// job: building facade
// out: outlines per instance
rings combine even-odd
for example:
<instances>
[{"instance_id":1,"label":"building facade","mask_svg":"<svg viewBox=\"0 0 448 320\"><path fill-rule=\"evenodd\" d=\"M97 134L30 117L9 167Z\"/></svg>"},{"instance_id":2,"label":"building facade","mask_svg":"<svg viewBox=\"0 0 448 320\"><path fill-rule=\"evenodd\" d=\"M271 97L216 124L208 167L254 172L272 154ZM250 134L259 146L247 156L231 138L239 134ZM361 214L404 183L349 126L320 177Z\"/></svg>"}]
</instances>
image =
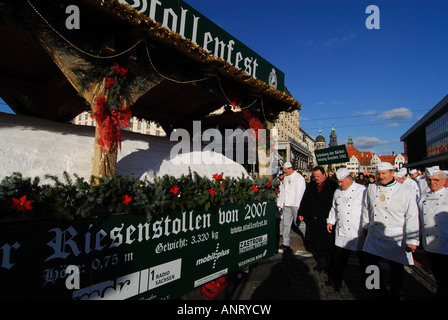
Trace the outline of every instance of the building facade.
<instances>
[{"instance_id":1,"label":"building facade","mask_svg":"<svg viewBox=\"0 0 448 320\"><path fill-rule=\"evenodd\" d=\"M123 129L126 130L138 133L157 136L166 136L166 134L159 124L153 121L141 120L136 117L132 117L130 121L129 127ZM95 126L96 122L92 119L89 112L85 111L73 119L72 122L77 125Z\"/></svg>"},{"instance_id":2,"label":"building facade","mask_svg":"<svg viewBox=\"0 0 448 320\"><path fill-rule=\"evenodd\" d=\"M407 158L404 154L380 155L373 154L368 151L364 152L358 151L354 146L350 136L346 149L349 156L350 161L345 164L346 168L351 172L353 172L356 174L367 172L371 173L375 173L377 168L378 163L383 162L387 162L391 163L396 171L407 165Z\"/></svg>"},{"instance_id":3,"label":"building facade","mask_svg":"<svg viewBox=\"0 0 448 320\"><path fill-rule=\"evenodd\" d=\"M314 154L314 146L315 142L313 138L302 129L299 124L300 120L299 111L298 110L291 112L281 112L277 120L273 126L273 129L276 129L278 133L278 144L279 164L281 167L284 162L288 161L292 163L295 170L306 172L315 161Z\"/></svg>"},{"instance_id":4,"label":"building facade","mask_svg":"<svg viewBox=\"0 0 448 320\"><path fill-rule=\"evenodd\" d=\"M406 132L399 138L404 144L404 150L408 157L408 162L407 167L412 168L416 168L421 170L427 167L438 165L444 170L448 169L448 94L435 106L417 122Z\"/></svg>"}]
</instances>

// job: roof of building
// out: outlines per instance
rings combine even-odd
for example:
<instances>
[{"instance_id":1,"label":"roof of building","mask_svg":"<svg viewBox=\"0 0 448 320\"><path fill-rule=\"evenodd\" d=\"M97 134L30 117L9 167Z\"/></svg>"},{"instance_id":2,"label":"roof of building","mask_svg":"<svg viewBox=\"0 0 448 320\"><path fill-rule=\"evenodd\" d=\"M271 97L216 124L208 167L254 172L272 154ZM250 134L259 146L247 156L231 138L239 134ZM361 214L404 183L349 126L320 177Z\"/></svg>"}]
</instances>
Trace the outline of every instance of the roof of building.
<instances>
[{"instance_id":1,"label":"roof of building","mask_svg":"<svg viewBox=\"0 0 448 320\"><path fill-rule=\"evenodd\" d=\"M326 141L325 139L322 135L322 131L320 130L319 129L319 134L316 138L315 140L316 144L318 142L324 142L326 145Z\"/></svg>"},{"instance_id":2,"label":"roof of building","mask_svg":"<svg viewBox=\"0 0 448 320\"><path fill-rule=\"evenodd\" d=\"M318 142L325 142L326 144L326 142L325 138L321 135L320 135L318 136L317 136L315 141Z\"/></svg>"},{"instance_id":3,"label":"roof of building","mask_svg":"<svg viewBox=\"0 0 448 320\"><path fill-rule=\"evenodd\" d=\"M354 156L359 160L361 166L366 166L370 165L371 161L374 156L371 152L368 151L362 152L358 150L352 145L348 145L346 148L348 154L350 159L353 155ZM395 160L398 155L378 155L378 159L379 158L381 162L388 162L394 165L395 161ZM403 154L402 155L406 161L407 160L407 156Z\"/></svg>"},{"instance_id":4,"label":"roof of building","mask_svg":"<svg viewBox=\"0 0 448 320\"><path fill-rule=\"evenodd\" d=\"M388 162L392 164L394 164L394 161L396 157L396 155L386 155L382 156L377 156L380 158L381 162Z\"/></svg>"},{"instance_id":5,"label":"roof of building","mask_svg":"<svg viewBox=\"0 0 448 320\"><path fill-rule=\"evenodd\" d=\"M371 152L367 151L368 152L363 152L359 151L352 145L348 145L346 148L350 159L353 155L354 156L357 158L361 165L365 166L370 165L370 162L373 156Z\"/></svg>"},{"instance_id":6,"label":"roof of building","mask_svg":"<svg viewBox=\"0 0 448 320\"><path fill-rule=\"evenodd\" d=\"M304 130L302 127L299 127L300 130L305 136L313 141L315 141L315 139L310 135L306 132Z\"/></svg>"}]
</instances>

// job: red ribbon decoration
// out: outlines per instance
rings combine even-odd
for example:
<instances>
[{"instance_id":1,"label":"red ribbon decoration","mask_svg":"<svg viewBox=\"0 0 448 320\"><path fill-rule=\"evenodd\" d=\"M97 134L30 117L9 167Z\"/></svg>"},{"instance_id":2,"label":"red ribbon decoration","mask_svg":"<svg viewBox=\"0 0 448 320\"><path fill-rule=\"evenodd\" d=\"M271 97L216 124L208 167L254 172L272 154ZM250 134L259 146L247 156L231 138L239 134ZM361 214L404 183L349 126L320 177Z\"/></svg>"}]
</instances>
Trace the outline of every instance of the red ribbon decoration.
<instances>
[{"instance_id":1,"label":"red ribbon decoration","mask_svg":"<svg viewBox=\"0 0 448 320\"><path fill-rule=\"evenodd\" d=\"M259 133L258 130L260 129L264 129L262 122L259 119L255 114L248 109L245 109L243 112L244 117L246 124L245 122L246 127L247 127L254 130L255 136L251 135L252 139L257 140L258 140L259 136L258 137ZM259 141L259 143L264 143L263 141Z\"/></svg>"},{"instance_id":2,"label":"red ribbon decoration","mask_svg":"<svg viewBox=\"0 0 448 320\"><path fill-rule=\"evenodd\" d=\"M114 83L115 85L115 81L113 79L109 77L109 79L108 77L105 81L105 89L108 90L113 86Z\"/></svg>"},{"instance_id":3,"label":"red ribbon decoration","mask_svg":"<svg viewBox=\"0 0 448 320\"><path fill-rule=\"evenodd\" d=\"M107 154L111 148L118 144L121 149L121 127L128 127L130 122L131 114L129 106L122 106L116 109L110 110L106 103L106 97L102 93L95 102L92 112L91 117L98 123L99 137L98 143L101 149Z\"/></svg>"},{"instance_id":4,"label":"red ribbon decoration","mask_svg":"<svg viewBox=\"0 0 448 320\"><path fill-rule=\"evenodd\" d=\"M126 79L126 74L128 70L126 67L126 69L119 66L118 63L114 63L115 66L114 73L118 75L124 79Z\"/></svg>"}]
</instances>

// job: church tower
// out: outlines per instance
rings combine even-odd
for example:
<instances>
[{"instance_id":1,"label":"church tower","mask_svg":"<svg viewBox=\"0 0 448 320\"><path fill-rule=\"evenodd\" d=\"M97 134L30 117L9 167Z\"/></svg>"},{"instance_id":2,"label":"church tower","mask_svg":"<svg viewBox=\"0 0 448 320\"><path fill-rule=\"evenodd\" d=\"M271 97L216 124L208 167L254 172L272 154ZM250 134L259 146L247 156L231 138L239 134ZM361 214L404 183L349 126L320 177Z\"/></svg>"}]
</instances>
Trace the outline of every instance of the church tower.
<instances>
[{"instance_id":1,"label":"church tower","mask_svg":"<svg viewBox=\"0 0 448 320\"><path fill-rule=\"evenodd\" d=\"M326 147L326 141L322 134L321 130L319 128L319 135L315 140L315 150L319 150L327 148Z\"/></svg>"},{"instance_id":2,"label":"church tower","mask_svg":"<svg viewBox=\"0 0 448 320\"><path fill-rule=\"evenodd\" d=\"M333 147L338 146L337 139L337 135L335 131L334 125L334 121L332 124L332 129L330 135L330 140L329 147Z\"/></svg>"},{"instance_id":3,"label":"church tower","mask_svg":"<svg viewBox=\"0 0 448 320\"><path fill-rule=\"evenodd\" d=\"M353 146L353 140L351 135L350 133L349 138L347 144L347 146Z\"/></svg>"}]
</instances>

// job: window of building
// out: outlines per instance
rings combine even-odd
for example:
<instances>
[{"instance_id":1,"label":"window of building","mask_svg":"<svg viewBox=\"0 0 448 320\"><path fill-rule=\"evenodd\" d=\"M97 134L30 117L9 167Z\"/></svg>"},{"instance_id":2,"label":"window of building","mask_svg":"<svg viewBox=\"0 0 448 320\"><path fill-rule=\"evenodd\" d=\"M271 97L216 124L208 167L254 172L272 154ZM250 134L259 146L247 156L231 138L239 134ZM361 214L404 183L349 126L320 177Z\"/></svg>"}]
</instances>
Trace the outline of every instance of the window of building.
<instances>
[{"instance_id":1,"label":"window of building","mask_svg":"<svg viewBox=\"0 0 448 320\"><path fill-rule=\"evenodd\" d=\"M426 140L427 156L432 156L440 154L448 151L447 142L448 144L448 113L446 113L434 121L425 128L426 132Z\"/></svg>"}]
</instances>

